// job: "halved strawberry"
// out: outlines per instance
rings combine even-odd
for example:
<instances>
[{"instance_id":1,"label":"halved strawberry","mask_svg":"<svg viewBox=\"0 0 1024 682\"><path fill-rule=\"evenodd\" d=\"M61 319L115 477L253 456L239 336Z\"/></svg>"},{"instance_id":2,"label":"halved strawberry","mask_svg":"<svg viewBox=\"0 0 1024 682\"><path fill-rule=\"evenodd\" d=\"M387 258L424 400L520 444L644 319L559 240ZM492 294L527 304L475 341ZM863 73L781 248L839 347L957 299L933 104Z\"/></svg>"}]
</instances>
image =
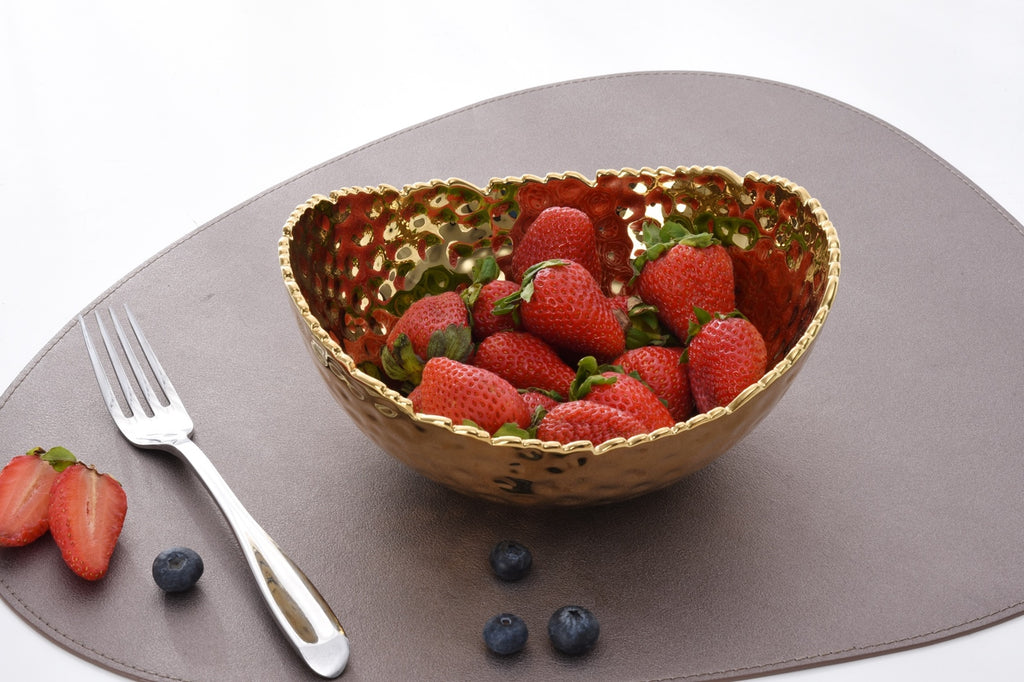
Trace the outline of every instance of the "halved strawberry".
<instances>
[{"instance_id":1,"label":"halved strawberry","mask_svg":"<svg viewBox=\"0 0 1024 682\"><path fill-rule=\"evenodd\" d=\"M64 470L54 482L50 492L49 514L50 530L68 567L85 580L98 580L106 574L110 559L122 529L127 510L127 498L121 484L108 474L101 474L94 468L81 463L76 463Z\"/></svg>"},{"instance_id":2,"label":"halved strawberry","mask_svg":"<svg viewBox=\"0 0 1024 682\"><path fill-rule=\"evenodd\" d=\"M49 527L49 512L50 490L60 471L76 459L65 448L54 448L49 451L37 448L24 455L14 457L0 472L0 546L12 547L27 545L45 534Z\"/></svg>"}]
</instances>

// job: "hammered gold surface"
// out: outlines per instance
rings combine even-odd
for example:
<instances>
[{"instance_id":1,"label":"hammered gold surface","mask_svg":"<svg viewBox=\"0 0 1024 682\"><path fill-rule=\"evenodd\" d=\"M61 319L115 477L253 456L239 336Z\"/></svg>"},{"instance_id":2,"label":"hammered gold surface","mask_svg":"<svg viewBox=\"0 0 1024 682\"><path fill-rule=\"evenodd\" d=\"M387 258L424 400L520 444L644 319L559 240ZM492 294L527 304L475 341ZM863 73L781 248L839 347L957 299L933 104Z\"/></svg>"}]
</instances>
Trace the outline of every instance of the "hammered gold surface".
<instances>
[{"instance_id":1,"label":"hammered gold surface","mask_svg":"<svg viewBox=\"0 0 1024 682\"><path fill-rule=\"evenodd\" d=\"M790 384L827 317L838 286L840 253L837 234L820 203L787 179L748 173L744 178L721 166L600 171L592 181L574 173L495 179L482 189L460 180L434 181L404 187L348 188L310 198L290 215L278 246L282 271L304 339L334 396L361 429L383 449L427 477L466 494L505 503L541 506L587 505L629 498L670 484L710 463L750 431L776 404ZM603 286L608 293L629 292L630 258L640 245L637 235L641 218L663 219L672 213L747 218L740 228L715 230L728 248L736 270L738 307L762 331L769 349L769 372L728 405L656 432L594 445L587 442L564 444L507 437L494 439L481 430L412 411L410 401L378 378L373 368L390 326L414 299L468 282L473 262L490 254L506 265L514 242L540 211L551 205L573 206L587 213L594 222L605 267Z\"/></svg>"}]
</instances>

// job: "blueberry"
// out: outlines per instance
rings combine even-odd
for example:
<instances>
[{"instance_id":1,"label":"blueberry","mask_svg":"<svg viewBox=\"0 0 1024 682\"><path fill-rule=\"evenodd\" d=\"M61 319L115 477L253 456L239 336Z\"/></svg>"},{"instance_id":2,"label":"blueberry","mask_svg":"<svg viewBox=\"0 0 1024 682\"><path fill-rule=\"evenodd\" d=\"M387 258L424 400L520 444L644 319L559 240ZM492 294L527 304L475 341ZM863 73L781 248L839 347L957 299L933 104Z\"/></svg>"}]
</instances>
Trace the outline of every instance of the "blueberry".
<instances>
[{"instance_id":1,"label":"blueberry","mask_svg":"<svg viewBox=\"0 0 1024 682\"><path fill-rule=\"evenodd\" d=\"M483 636L486 646L493 652L500 655L508 655L521 651L525 645L528 637L528 630L526 624L519 616L509 613L501 613L489 619L483 630Z\"/></svg>"},{"instance_id":2,"label":"blueberry","mask_svg":"<svg viewBox=\"0 0 1024 682\"><path fill-rule=\"evenodd\" d=\"M490 553L490 564L496 575L502 580L513 581L521 579L529 570L532 565L532 555L528 548L517 542L507 540L497 543Z\"/></svg>"},{"instance_id":3,"label":"blueberry","mask_svg":"<svg viewBox=\"0 0 1024 682\"><path fill-rule=\"evenodd\" d=\"M553 613L548 622L548 634L553 647L563 653L571 655L580 655L590 650L598 639L600 628L597 618L588 609L578 606L568 605L560 608Z\"/></svg>"},{"instance_id":4,"label":"blueberry","mask_svg":"<svg viewBox=\"0 0 1024 682\"><path fill-rule=\"evenodd\" d=\"M179 592L187 590L196 584L203 572L204 566L201 557L192 549L185 547L176 547L162 551L153 562L152 571L153 577L157 585L166 592Z\"/></svg>"}]
</instances>

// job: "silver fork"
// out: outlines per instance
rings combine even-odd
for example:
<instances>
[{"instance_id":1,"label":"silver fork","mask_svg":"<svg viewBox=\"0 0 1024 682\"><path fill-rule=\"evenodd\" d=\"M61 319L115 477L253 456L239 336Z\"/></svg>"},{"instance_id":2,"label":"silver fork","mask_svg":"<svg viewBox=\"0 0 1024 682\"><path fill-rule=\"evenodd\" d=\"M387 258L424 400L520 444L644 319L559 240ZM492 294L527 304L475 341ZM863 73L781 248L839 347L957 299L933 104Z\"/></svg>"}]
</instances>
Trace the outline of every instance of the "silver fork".
<instances>
[{"instance_id":1,"label":"silver fork","mask_svg":"<svg viewBox=\"0 0 1024 682\"><path fill-rule=\"evenodd\" d=\"M172 452L192 467L220 508L234 532L260 590L278 625L310 669L326 678L337 678L345 669L349 656L348 639L336 616L314 586L249 514L207 457L191 439L193 423L131 311L125 305L125 312L136 339L166 399L166 405L157 395L113 309L108 310L122 351L149 406L149 415L140 402L99 313L95 317L110 362L130 411L122 411L82 315L78 318L101 392L107 408L124 437L137 447Z\"/></svg>"}]
</instances>

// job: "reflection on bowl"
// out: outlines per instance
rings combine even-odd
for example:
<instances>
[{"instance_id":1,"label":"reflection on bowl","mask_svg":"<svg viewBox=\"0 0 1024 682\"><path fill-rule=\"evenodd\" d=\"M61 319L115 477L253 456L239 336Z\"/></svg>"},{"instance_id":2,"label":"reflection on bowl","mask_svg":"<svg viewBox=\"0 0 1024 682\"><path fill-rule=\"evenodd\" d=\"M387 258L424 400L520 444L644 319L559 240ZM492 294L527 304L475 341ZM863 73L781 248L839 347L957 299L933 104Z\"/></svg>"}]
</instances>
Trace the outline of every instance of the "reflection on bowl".
<instances>
[{"instance_id":1,"label":"reflection on bowl","mask_svg":"<svg viewBox=\"0 0 1024 682\"><path fill-rule=\"evenodd\" d=\"M709 464L743 437L772 410L795 377L829 313L841 273L838 237L823 207L802 188L785 179L749 173L742 177L722 166L600 171L593 181L575 173L495 179L482 189L460 180L426 182L405 187L346 188L310 198L290 215L278 246L282 271L304 339L332 394L361 429L384 450L427 477L465 494L509 504L540 506L586 505L625 499L667 486ZM386 335L398 316L415 299L467 282L474 262L491 255L505 265L517 239L541 210L552 205L573 206L587 213L596 227L605 276L602 284L608 292L629 293L630 259L640 246L637 233L640 220L679 214L741 217L746 228L722 236L735 266L737 307L760 329L769 350L768 372L730 403L658 431L595 445L588 442L564 444L507 436L493 438L481 429L414 412L411 402L375 371Z\"/></svg>"}]
</instances>

